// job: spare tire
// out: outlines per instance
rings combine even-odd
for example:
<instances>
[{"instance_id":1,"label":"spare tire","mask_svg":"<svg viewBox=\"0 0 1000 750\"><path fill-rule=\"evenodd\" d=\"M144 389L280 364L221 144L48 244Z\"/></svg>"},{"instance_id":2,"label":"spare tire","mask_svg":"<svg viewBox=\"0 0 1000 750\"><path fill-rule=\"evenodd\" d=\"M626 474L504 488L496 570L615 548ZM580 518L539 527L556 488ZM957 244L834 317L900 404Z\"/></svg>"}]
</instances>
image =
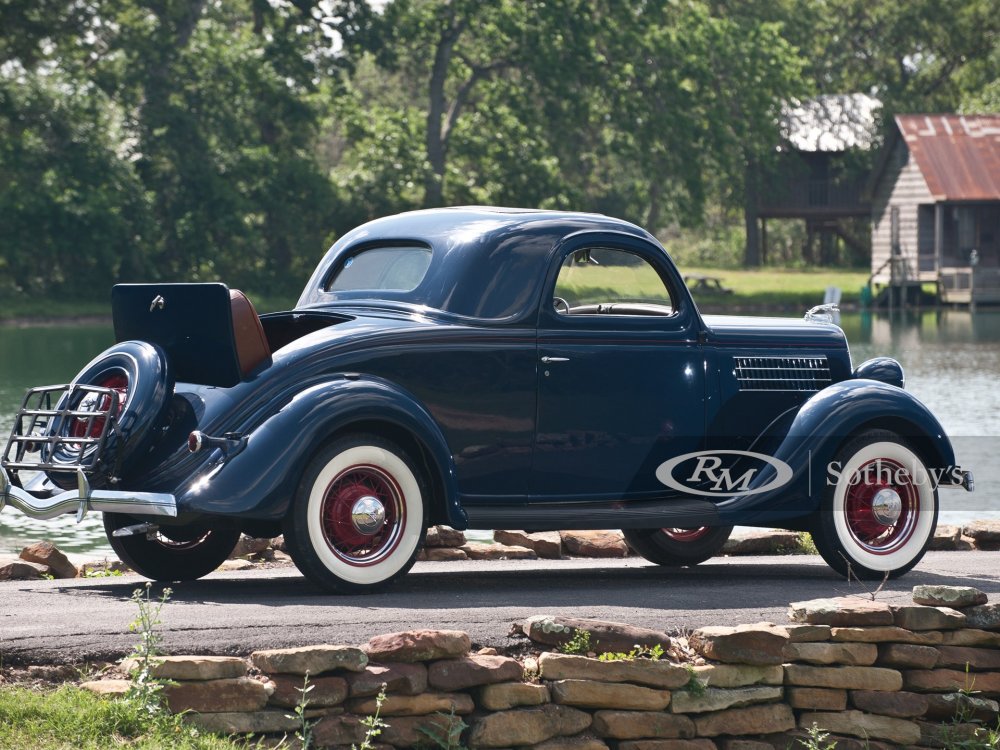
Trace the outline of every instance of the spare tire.
<instances>
[{"instance_id":1,"label":"spare tire","mask_svg":"<svg viewBox=\"0 0 1000 750\"><path fill-rule=\"evenodd\" d=\"M109 388L118 393L119 398L115 429L110 431L90 482L95 487L106 486L110 477L119 471L130 459L143 454L151 445L166 417L174 385L165 353L160 347L143 341L126 341L111 347L86 365L74 379L72 385L83 384ZM86 446L81 453L81 444L67 441L44 447L41 458L48 463L72 467L65 471L50 469L47 473L49 479L60 488L76 487L76 465L93 463L97 445ZM104 428L105 419L68 418L50 423L48 436L55 434L63 438L86 438L99 437ZM57 409L71 409L77 411L108 410L111 396L71 390L58 402Z\"/></svg>"}]
</instances>

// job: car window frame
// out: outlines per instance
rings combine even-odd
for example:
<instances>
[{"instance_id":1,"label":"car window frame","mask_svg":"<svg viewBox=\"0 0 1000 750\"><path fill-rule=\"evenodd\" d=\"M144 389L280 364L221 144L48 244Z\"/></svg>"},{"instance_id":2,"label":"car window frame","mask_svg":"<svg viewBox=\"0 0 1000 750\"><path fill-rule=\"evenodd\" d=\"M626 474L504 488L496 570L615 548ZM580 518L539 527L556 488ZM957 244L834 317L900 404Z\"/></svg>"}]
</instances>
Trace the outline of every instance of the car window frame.
<instances>
[{"instance_id":1,"label":"car window frame","mask_svg":"<svg viewBox=\"0 0 1000 750\"><path fill-rule=\"evenodd\" d=\"M677 332L696 329L697 312L680 275L664 249L642 238L613 232L587 232L565 238L555 249L551 257L546 282L543 286L537 325L541 329L591 330L642 329ZM559 273L566 258L571 254L588 249L605 248L631 253L646 261L660 277L673 305L673 312L669 315L640 315L607 313L572 315L558 313L552 306Z\"/></svg>"}]
</instances>

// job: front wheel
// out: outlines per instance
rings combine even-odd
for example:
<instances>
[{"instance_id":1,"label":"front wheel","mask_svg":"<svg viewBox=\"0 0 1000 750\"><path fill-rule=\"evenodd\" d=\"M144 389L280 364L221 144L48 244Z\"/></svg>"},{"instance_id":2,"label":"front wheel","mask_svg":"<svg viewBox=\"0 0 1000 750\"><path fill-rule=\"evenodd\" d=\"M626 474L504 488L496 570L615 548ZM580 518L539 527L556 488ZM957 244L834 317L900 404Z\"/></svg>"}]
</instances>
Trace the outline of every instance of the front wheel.
<instances>
[{"instance_id":1,"label":"front wheel","mask_svg":"<svg viewBox=\"0 0 1000 750\"><path fill-rule=\"evenodd\" d=\"M900 576L917 564L924 554L933 536L938 516L938 495L921 458L895 433L885 430L870 430L850 439L839 451L831 467L840 473L829 481L813 532L814 541L824 560L841 575L865 579Z\"/></svg>"},{"instance_id":2,"label":"front wheel","mask_svg":"<svg viewBox=\"0 0 1000 750\"><path fill-rule=\"evenodd\" d=\"M156 581L184 581L197 579L215 570L231 553L240 537L239 529L221 529L198 525L163 527L149 535L141 533L123 537L114 537L113 532L119 528L140 523L139 519L126 515L106 512L103 519L107 537L111 546L120 559L139 574Z\"/></svg>"},{"instance_id":3,"label":"front wheel","mask_svg":"<svg viewBox=\"0 0 1000 750\"><path fill-rule=\"evenodd\" d=\"M673 528L649 529L628 529L622 531L629 546L648 561L664 566L693 566L714 557L722 548L733 530L733 526L721 526L717 527L699 527L687 529Z\"/></svg>"},{"instance_id":4,"label":"front wheel","mask_svg":"<svg viewBox=\"0 0 1000 750\"><path fill-rule=\"evenodd\" d=\"M405 452L393 443L375 435L355 435L338 439L322 450L307 467L284 525L284 537L287 548L299 570L314 583L329 591L339 593L357 593L377 590L406 573L413 565L425 535L425 495L418 472Z\"/></svg>"}]
</instances>

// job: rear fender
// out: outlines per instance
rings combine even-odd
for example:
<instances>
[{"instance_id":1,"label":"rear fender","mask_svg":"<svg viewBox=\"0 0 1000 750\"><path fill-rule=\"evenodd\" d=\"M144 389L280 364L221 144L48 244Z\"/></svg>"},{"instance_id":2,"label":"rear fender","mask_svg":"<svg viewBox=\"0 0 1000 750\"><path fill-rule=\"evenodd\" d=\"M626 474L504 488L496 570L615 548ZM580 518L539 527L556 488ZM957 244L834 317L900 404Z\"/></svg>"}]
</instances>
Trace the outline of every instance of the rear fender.
<instances>
[{"instance_id":1,"label":"rear fender","mask_svg":"<svg viewBox=\"0 0 1000 750\"><path fill-rule=\"evenodd\" d=\"M822 390L806 402L791 421L785 434L768 436L757 443L756 450L787 464L792 470L792 477L788 482L762 492L758 489L774 479L773 473L761 472L749 486L750 492L732 497L719 504L720 516L726 524L758 525L778 522L807 515L817 510L827 484L836 478L830 474L832 460L847 438L865 429L880 428L896 432L910 443L929 468L947 469L956 465L954 450L941 425L924 404L911 394L897 387L873 380L853 379L834 384ZM774 450L763 450L769 442Z\"/></svg>"},{"instance_id":2,"label":"rear fender","mask_svg":"<svg viewBox=\"0 0 1000 750\"><path fill-rule=\"evenodd\" d=\"M312 455L334 435L361 423L387 423L413 437L425 450L443 492L444 514L454 528L464 528L467 522L457 496L454 464L441 431L427 410L411 395L385 380L369 377L346 377L315 385L303 391L246 437L245 447L227 457L219 448L203 471L180 488L177 494L179 512L242 516L257 519L279 519L286 513L301 476Z\"/></svg>"}]
</instances>

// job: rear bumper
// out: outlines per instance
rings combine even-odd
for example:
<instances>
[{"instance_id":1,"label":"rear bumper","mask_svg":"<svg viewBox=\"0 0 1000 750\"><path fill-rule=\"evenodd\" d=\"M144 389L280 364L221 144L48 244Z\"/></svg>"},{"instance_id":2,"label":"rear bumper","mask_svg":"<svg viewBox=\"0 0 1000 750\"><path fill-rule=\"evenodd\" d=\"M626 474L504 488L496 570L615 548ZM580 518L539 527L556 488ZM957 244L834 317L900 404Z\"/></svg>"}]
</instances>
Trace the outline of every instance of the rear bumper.
<instances>
[{"instance_id":1,"label":"rear bumper","mask_svg":"<svg viewBox=\"0 0 1000 750\"><path fill-rule=\"evenodd\" d=\"M46 497L40 497L20 487L13 485L6 471L0 467L0 511L8 504L34 519L50 519L60 515L76 512L78 522L89 511L113 512L139 516L177 517L176 499L172 494L91 489L83 471L77 471L77 488Z\"/></svg>"}]
</instances>

